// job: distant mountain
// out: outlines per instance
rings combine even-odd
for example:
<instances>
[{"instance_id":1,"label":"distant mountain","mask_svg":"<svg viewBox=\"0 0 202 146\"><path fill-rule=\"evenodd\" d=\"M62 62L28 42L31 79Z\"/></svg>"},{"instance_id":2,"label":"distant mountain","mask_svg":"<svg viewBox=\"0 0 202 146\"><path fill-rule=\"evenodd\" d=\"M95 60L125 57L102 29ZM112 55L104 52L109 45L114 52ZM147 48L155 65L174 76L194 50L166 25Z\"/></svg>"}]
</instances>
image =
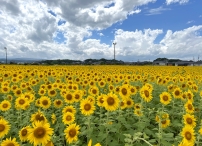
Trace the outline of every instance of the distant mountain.
<instances>
[{"instance_id":1,"label":"distant mountain","mask_svg":"<svg viewBox=\"0 0 202 146\"><path fill-rule=\"evenodd\" d=\"M7 62L10 63L8 62L13 62L17 63L22 62L30 63L31 62L36 62L44 60L45 59L41 59L29 58L7 58ZM2 63L6 62L6 59L5 58L0 58L0 62L4 62Z\"/></svg>"}]
</instances>

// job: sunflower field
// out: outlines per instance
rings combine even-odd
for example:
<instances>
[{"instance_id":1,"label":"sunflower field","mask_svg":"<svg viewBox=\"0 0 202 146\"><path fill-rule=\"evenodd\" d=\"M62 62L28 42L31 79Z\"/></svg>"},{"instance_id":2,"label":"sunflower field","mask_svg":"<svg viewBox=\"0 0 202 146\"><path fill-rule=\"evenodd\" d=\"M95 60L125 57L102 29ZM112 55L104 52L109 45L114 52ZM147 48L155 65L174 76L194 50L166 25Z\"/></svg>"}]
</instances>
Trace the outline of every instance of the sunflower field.
<instances>
[{"instance_id":1,"label":"sunflower field","mask_svg":"<svg viewBox=\"0 0 202 146\"><path fill-rule=\"evenodd\" d=\"M155 66L46 66L0 65L0 146L101 146L198 146L202 145L202 67L196 67Z\"/></svg>"}]
</instances>

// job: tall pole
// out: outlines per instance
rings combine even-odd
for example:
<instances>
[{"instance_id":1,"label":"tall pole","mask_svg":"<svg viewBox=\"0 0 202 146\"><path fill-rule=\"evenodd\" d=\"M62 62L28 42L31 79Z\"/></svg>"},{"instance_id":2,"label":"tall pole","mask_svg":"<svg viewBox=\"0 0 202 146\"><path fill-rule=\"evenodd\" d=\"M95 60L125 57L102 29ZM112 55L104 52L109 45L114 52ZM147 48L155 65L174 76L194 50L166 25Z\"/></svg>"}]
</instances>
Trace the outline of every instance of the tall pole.
<instances>
[{"instance_id":1,"label":"tall pole","mask_svg":"<svg viewBox=\"0 0 202 146\"><path fill-rule=\"evenodd\" d=\"M114 62L115 60L115 45L118 43L115 42L113 43L114 47Z\"/></svg>"},{"instance_id":2,"label":"tall pole","mask_svg":"<svg viewBox=\"0 0 202 146\"><path fill-rule=\"evenodd\" d=\"M6 52L6 65L7 63L7 48L5 46L4 48Z\"/></svg>"}]
</instances>

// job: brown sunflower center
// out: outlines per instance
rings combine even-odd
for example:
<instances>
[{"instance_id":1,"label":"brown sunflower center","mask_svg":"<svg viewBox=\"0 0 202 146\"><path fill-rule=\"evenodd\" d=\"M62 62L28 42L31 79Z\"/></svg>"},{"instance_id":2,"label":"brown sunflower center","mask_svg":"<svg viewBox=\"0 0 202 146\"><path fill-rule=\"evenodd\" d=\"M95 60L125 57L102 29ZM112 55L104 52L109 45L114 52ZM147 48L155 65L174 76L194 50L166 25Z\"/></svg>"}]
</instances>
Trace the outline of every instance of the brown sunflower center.
<instances>
[{"instance_id":1,"label":"brown sunflower center","mask_svg":"<svg viewBox=\"0 0 202 146\"><path fill-rule=\"evenodd\" d=\"M3 108L7 108L8 106L7 102L6 104L5 102L3 105Z\"/></svg>"},{"instance_id":2,"label":"brown sunflower center","mask_svg":"<svg viewBox=\"0 0 202 146\"><path fill-rule=\"evenodd\" d=\"M100 85L103 86L105 84L102 82L100 82Z\"/></svg>"},{"instance_id":3,"label":"brown sunflower center","mask_svg":"<svg viewBox=\"0 0 202 146\"><path fill-rule=\"evenodd\" d=\"M99 100L100 103L103 103L104 101L102 96Z\"/></svg>"},{"instance_id":4,"label":"brown sunflower center","mask_svg":"<svg viewBox=\"0 0 202 146\"><path fill-rule=\"evenodd\" d=\"M35 129L34 132L34 137L39 138L43 138L45 136L46 132L46 131L43 127L39 127Z\"/></svg>"},{"instance_id":5,"label":"brown sunflower center","mask_svg":"<svg viewBox=\"0 0 202 146\"><path fill-rule=\"evenodd\" d=\"M51 90L50 93L52 95L54 95L56 93L55 90Z\"/></svg>"},{"instance_id":6,"label":"brown sunflower center","mask_svg":"<svg viewBox=\"0 0 202 146\"><path fill-rule=\"evenodd\" d=\"M21 92L20 90L16 90L18 91L16 92L18 95L22 93Z\"/></svg>"},{"instance_id":7,"label":"brown sunflower center","mask_svg":"<svg viewBox=\"0 0 202 146\"><path fill-rule=\"evenodd\" d=\"M19 102L20 105L22 105L26 102L25 101L24 99L20 99Z\"/></svg>"},{"instance_id":8,"label":"brown sunflower center","mask_svg":"<svg viewBox=\"0 0 202 146\"><path fill-rule=\"evenodd\" d=\"M44 94L44 90L41 90L40 93L43 94Z\"/></svg>"},{"instance_id":9,"label":"brown sunflower center","mask_svg":"<svg viewBox=\"0 0 202 146\"><path fill-rule=\"evenodd\" d=\"M193 109L192 104L188 104L188 109L191 110Z\"/></svg>"},{"instance_id":10,"label":"brown sunflower center","mask_svg":"<svg viewBox=\"0 0 202 146\"><path fill-rule=\"evenodd\" d=\"M23 129L21 132L22 137L23 136L26 136L27 134L27 129Z\"/></svg>"},{"instance_id":11,"label":"brown sunflower center","mask_svg":"<svg viewBox=\"0 0 202 146\"><path fill-rule=\"evenodd\" d=\"M176 96L179 96L180 94L179 90L176 90L175 93Z\"/></svg>"},{"instance_id":12,"label":"brown sunflower center","mask_svg":"<svg viewBox=\"0 0 202 146\"><path fill-rule=\"evenodd\" d=\"M47 100L43 100L42 103L44 105L48 105L48 101Z\"/></svg>"},{"instance_id":13,"label":"brown sunflower center","mask_svg":"<svg viewBox=\"0 0 202 146\"><path fill-rule=\"evenodd\" d=\"M131 88L131 92L134 93L135 91L135 89Z\"/></svg>"},{"instance_id":14,"label":"brown sunflower center","mask_svg":"<svg viewBox=\"0 0 202 146\"><path fill-rule=\"evenodd\" d=\"M185 133L185 137L187 140L191 140L192 136L192 134L188 131Z\"/></svg>"},{"instance_id":15,"label":"brown sunflower center","mask_svg":"<svg viewBox=\"0 0 202 146\"><path fill-rule=\"evenodd\" d=\"M108 105L113 105L115 102L114 98L110 97L108 97L107 100ZM126 91L127 91L127 90L126 89Z\"/></svg>"},{"instance_id":16,"label":"brown sunflower center","mask_svg":"<svg viewBox=\"0 0 202 146\"><path fill-rule=\"evenodd\" d=\"M70 109L66 109L66 112L68 112L72 113L73 111Z\"/></svg>"},{"instance_id":17,"label":"brown sunflower center","mask_svg":"<svg viewBox=\"0 0 202 146\"><path fill-rule=\"evenodd\" d=\"M67 94L66 97L67 100L71 100L72 99L72 95L71 94Z\"/></svg>"},{"instance_id":18,"label":"brown sunflower center","mask_svg":"<svg viewBox=\"0 0 202 146\"><path fill-rule=\"evenodd\" d=\"M186 121L188 124L192 124L193 123L191 118L187 118Z\"/></svg>"},{"instance_id":19,"label":"brown sunflower center","mask_svg":"<svg viewBox=\"0 0 202 146\"><path fill-rule=\"evenodd\" d=\"M57 101L56 102L57 105L61 105L61 101L59 100Z\"/></svg>"},{"instance_id":20,"label":"brown sunflower center","mask_svg":"<svg viewBox=\"0 0 202 146\"><path fill-rule=\"evenodd\" d=\"M145 90L144 89L144 93L147 98L149 97L149 91Z\"/></svg>"},{"instance_id":21,"label":"brown sunflower center","mask_svg":"<svg viewBox=\"0 0 202 146\"><path fill-rule=\"evenodd\" d=\"M182 84L182 88L185 88L186 86L186 84Z\"/></svg>"},{"instance_id":22,"label":"brown sunflower center","mask_svg":"<svg viewBox=\"0 0 202 146\"><path fill-rule=\"evenodd\" d=\"M4 86L3 91L7 92L5 91L8 91L8 89L9 88L5 87Z\"/></svg>"},{"instance_id":23,"label":"brown sunflower center","mask_svg":"<svg viewBox=\"0 0 202 146\"><path fill-rule=\"evenodd\" d=\"M76 134L76 130L75 129L71 129L69 132L69 135L72 139Z\"/></svg>"},{"instance_id":24,"label":"brown sunflower center","mask_svg":"<svg viewBox=\"0 0 202 146\"><path fill-rule=\"evenodd\" d=\"M166 120L162 120L161 122L162 124L166 124Z\"/></svg>"},{"instance_id":25,"label":"brown sunflower center","mask_svg":"<svg viewBox=\"0 0 202 146\"><path fill-rule=\"evenodd\" d=\"M4 131L5 127L5 125L1 124L0 125L0 132Z\"/></svg>"},{"instance_id":26,"label":"brown sunflower center","mask_svg":"<svg viewBox=\"0 0 202 146\"><path fill-rule=\"evenodd\" d=\"M77 93L75 96L75 99L79 99L80 97Z\"/></svg>"},{"instance_id":27,"label":"brown sunflower center","mask_svg":"<svg viewBox=\"0 0 202 146\"><path fill-rule=\"evenodd\" d=\"M67 115L66 118L67 121L69 121L73 118L69 115Z\"/></svg>"},{"instance_id":28,"label":"brown sunflower center","mask_svg":"<svg viewBox=\"0 0 202 146\"><path fill-rule=\"evenodd\" d=\"M127 89L123 88L121 91L123 95L127 95Z\"/></svg>"},{"instance_id":29,"label":"brown sunflower center","mask_svg":"<svg viewBox=\"0 0 202 146\"><path fill-rule=\"evenodd\" d=\"M93 94L96 94L97 92L96 88L95 90L94 88L92 91Z\"/></svg>"},{"instance_id":30,"label":"brown sunflower center","mask_svg":"<svg viewBox=\"0 0 202 146\"><path fill-rule=\"evenodd\" d=\"M88 111L91 109L91 105L89 104L85 104L84 107L85 110Z\"/></svg>"},{"instance_id":31,"label":"brown sunflower center","mask_svg":"<svg viewBox=\"0 0 202 146\"><path fill-rule=\"evenodd\" d=\"M131 105L132 104L131 101L127 101L127 105Z\"/></svg>"},{"instance_id":32,"label":"brown sunflower center","mask_svg":"<svg viewBox=\"0 0 202 146\"><path fill-rule=\"evenodd\" d=\"M38 114L37 114L35 118L37 121L44 121L45 120L44 117Z\"/></svg>"},{"instance_id":33,"label":"brown sunflower center","mask_svg":"<svg viewBox=\"0 0 202 146\"><path fill-rule=\"evenodd\" d=\"M164 101L168 101L168 96L164 95L163 98Z\"/></svg>"}]
</instances>

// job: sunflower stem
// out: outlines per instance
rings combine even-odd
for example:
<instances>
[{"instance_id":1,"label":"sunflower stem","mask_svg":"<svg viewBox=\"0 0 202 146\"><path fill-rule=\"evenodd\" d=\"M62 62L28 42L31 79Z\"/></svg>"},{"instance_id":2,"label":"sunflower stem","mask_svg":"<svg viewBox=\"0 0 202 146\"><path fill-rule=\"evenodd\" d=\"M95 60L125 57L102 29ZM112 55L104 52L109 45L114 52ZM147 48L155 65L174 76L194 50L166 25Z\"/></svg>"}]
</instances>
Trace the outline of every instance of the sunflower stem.
<instances>
[{"instance_id":1,"label":"sunflower stem","mask_svg":"<svg viewBox=\"0 0 202 146\"><path fill-rule=\"evenodd\" d=\"M88 116L88 133L87 140L88 142L91 138L91 125L90 127L91 123L91 116L92 115Z\"/></svg>"},{"instance_id":2,"label":"sunflower stem","mask_svg":"<svg viewBox=\"0 0 202 146\"><path fill-rule=\"evenodd\" d=\"M107 139L108 135L108 130L107 125L106 128L106 146L108 145L107 141L108 143ZM109 111L107 111L107 116L106 125L108 124L109 118Z\"/></svg>"}]
</instances>

